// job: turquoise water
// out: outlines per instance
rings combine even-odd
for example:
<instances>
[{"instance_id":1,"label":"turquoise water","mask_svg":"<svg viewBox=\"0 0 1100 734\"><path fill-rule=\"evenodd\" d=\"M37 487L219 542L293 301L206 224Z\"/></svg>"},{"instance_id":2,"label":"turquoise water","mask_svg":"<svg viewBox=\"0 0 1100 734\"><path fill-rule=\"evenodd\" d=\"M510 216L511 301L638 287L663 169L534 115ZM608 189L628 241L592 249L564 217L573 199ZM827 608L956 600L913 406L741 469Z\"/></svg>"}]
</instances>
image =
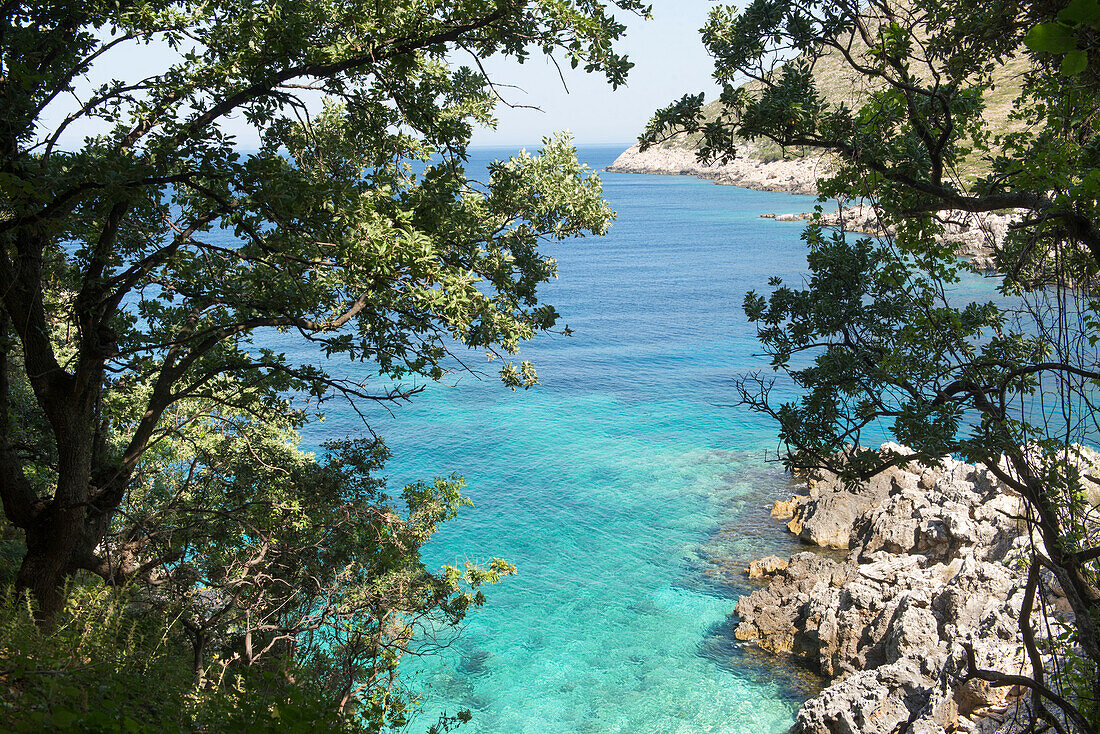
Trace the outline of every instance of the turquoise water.
<instances>
[{"instance_id":1,"label":"turquoise water","mask_svg":"<svg viewBox=\"0 0 1100 734\"><path fill-rule=\"evenodd\" d=\"M475 506L444 527L425 549L429 565L502 557L518 566L518 574L487 590L488 605L472 614L463 633L439 655L405 660L411 683L425 698L425 711L409 731L422 732L443 711L472 710L469 734L608 732L676 733L785 731L815 683L789 667L735 644L728 616L745 587L740 571L754 556L791 550L792 542L767 515L766 505L794 489L778 467L765 461L765 450L775 446L773 425L735 406L734 374L766 366L740 308L744 293L777 274L796 279L806 269L800 225L760 219L761 213L806 211L813 199L720 186L685 177L603 174L605 195L619 215L609 237L568 243L550 251L559 261L559 278L544 293L576 334L570 338L547 334L526 347L522 356L536 362L543 385L515 394L492 378L455 377L372 424L391 446L390 485L456 472L465 476ZM333 412L323 426L330 436L356 428L353 416ZM581 150L594 169L610 164L618 149ZM479 151L485 160L504 151Z\"/></svg>"}]
</instances>

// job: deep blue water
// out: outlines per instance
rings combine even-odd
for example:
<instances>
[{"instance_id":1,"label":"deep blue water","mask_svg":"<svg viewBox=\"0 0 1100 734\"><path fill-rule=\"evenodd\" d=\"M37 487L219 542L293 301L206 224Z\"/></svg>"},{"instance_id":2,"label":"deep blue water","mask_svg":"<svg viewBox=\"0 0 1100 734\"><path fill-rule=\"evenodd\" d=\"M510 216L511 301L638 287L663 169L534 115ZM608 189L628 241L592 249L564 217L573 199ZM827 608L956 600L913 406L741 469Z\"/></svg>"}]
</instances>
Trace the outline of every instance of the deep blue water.
<instances>
[{"instance_id":1,"label":"deep blue water","mask_svg":"<svg viewBox=\"0 0 1100 734\"><path fill-rule=\"evenodd\" d=\"M519 574L487 589L488 605L472 614L463 633L440 655L405 660L404 669L424 701L424 713L409 729L421 732L443 711L472 710L469 734L608 732L655 733L784 732L814 683L801 673L735 643L729 616L745 586L740 573L750 559L771 551L790 552L792 542L766 513L769 502L792 493L790 479L764 456L775 445L773 425L735 406L734 374L767 367L740 309L744 293L777 274L796 279L806 269L800 224L760 219L761 213L807 211L813 199L720 186L692 178L604 173L605 196L619 215L609 236L564 243L548 252L559 260L559 278L544 291L575 335L542 335L525 347L521 356L536 362L542 385L514 394L493 378L454 377L372 423L394 451L388 474L395 490L406 482L459 472L475 505L445 526L425 549L429 566L502 557L517 565ZM306 444L357 429L355 416L336 410L306 432ZM584 149L580 156L597 170L609 164L620 149ZM481 151L471 160L470 172L509 151Z\"/></svg>"}]
</instances>

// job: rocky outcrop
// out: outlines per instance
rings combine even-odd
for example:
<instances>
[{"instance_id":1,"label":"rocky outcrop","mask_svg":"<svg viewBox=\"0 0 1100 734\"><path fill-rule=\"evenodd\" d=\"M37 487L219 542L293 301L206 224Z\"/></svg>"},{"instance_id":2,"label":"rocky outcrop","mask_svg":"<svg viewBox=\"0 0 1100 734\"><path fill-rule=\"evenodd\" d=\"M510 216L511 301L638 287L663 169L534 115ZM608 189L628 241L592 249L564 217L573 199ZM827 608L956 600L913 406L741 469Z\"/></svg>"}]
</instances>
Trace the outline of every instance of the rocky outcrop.
<instances>
[{"instance_id":1,"label":"rocky outcrop","mask_svg":"<svg viewBox=\"0 0 1100 734\"><path fill-rule=\"evenodd\" d=\"M798 194L817 194L816 181L829 170L822 157L808 157L796 159L762 160L752 146L742 146L737 149L738 157L727 164L700 164L695 150L686 147L654 146L642 152L637 144L622 153L606 170L610 172L679 175L690 175L713 180L718 183L753 189Z\"/></svg>"},{"instance_id":2,"label":"rocky outcrop","mask_svg":"<svg viewBox=\"0 0 1100 734\"><path fill-rule=\"evenodd\" d=\"M1003 242L1011 225L1021 217L1021 212L996 213L973 213L947 209L937 214L945 229L938 240L954 246L956 254L969 259L974 268L985 273L995 270L996 266L992 256L995 248ZM823 226L837 228L843 227L846 231L882 236L892 231L882 225L872 207L860 204L821 212L819 221ZM760 216L778 221L809 221L817 214L808 212L791 214L764 214Z\"/></svg>"},{"instance_id":3,"label":"rocky outcrop","mask_svg":"<svg viewBox=\"0 0 1100 734\"><path fill-rule=\"evenodd\" d=\"M735 160L724 164L706 164L699 162L695 149L675 145L655 146L643 151L635 144L619 155L606 170L610 172L677 175L689 175L712 180L717 183L758 190L817 195L817 179L831 171L829 160L817 154L788 159L764 159L752 145L738 146ZM992 257L994 247L1002 241L1016 215L997 213L978 214L958 211L946 211L939 214L946 229L939 239L954 245L959 256L970 258L972 266L981 271L991 271L996 268ZM821 223L829 227L843 227L850 231L878 235L885 233L871 206L846 206L835 212L822 212ZM765 214L761 216L779 221L795 221L812 219L813 213Z\"/></svg>"},{"instance_id":4,"label":"rocky outcrop","mask_svg":"<svg viewBox=\"0 0 1100 734\"><path fill-rule=\"evenodd\" d=\"M808 477L809 496L803 497L794 497L781 508L785 510L790 507L792 514L787 526L790 531L812 545L829 548L848 549L853 525L865 512L881 503L894 487L915 485L916 479L907 470L889 469L855 487L847 487L836 476Z\"/></svg>"},{"instance_id":5,"label":"rocky outcrop","mask_svg":"<svg viewBox=\"0 0 1100 734\"><path fill-rule=\"evenodd\" d=\"M749 578L756 579L762 578L781 570L786 569L790 562L773 555L752 561L746 569L746 572Z\"/></svg>"},{"instance_id":6,"label":"rocky outcrop","mask_svg":"<svg viewBox=\"0 0 1100 734\"><path fill-rule=\"evenodd\" d=\"M832 475L810 481L810 494L783 504L794 513L788 527L812 544L850 549L843 561L808 552L794 554L786 566L771 561L756 568L768 584L738 601L736 637L773 652L789 655L832 679L828 688L800 708L793 731L808 734L886 734L912 719L911 732L936 732L976 728L983 715L1013 704L1020 691L974 680L961 685L966 670L963 642L973 644L979 666L1008 673L1018 671L1023 663L1018 625L1023 595L1027 534L1021 522L1022 500L999 484L987 469L944 458L940 467L926 468L913 464L888 470L862 486L848 489Z\"/></svg>"}]
</instances>

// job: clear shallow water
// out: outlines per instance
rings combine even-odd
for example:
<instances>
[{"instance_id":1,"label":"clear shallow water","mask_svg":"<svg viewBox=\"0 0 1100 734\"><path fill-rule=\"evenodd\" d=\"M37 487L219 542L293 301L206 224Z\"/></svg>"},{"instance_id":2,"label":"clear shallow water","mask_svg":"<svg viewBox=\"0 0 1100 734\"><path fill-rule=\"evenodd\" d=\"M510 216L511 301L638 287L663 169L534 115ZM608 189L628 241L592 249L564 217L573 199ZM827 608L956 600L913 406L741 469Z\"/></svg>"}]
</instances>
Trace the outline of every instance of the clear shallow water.
<instances>
[{"instance_id":1,"label":"clear shallow water","mask_svg":"<svg viewBox=\"0 0 1100 734\"><path fill-rule=\"evenodd\" d=\"M744 587L740 572L750 559L771 552L789 552L792 542L767 515L766 504L792 493L791 481L763 455L775 445L773 425L737 407L732 375L766 366L740 308L744 293L778 274L794 280L806 269L800 224L760 219L760 213L807 211L813 199L733 188L685 177L603 174L605 195L619 215L610 236L555 246L560 278L544 292L576 334L571 339L547 334L526 347L522 356L536 362L542 386L514 394L493 378L458 377L446 385L433 385L393 417L378 415L372 423L394 451L388 474L395 490L407 481L459 472L476 506L445 526L425 549L429 566L501 556L518 566L518 574L487 590L488 605L472 614L462 635L439 656L406 660L404 669L425 699L425 712L409 729L422 732L444 711L473 710L469 734L606 732L673 733L784 732L815 683L794 670L735 644L728 616ZM335 410L305 436L308 444L357 430L355 417ZM619 149L586 149L580 155L596 169L609 165ZM508 151L478 151L469 169L475 168Z\"/></svg>"}]
</instances>

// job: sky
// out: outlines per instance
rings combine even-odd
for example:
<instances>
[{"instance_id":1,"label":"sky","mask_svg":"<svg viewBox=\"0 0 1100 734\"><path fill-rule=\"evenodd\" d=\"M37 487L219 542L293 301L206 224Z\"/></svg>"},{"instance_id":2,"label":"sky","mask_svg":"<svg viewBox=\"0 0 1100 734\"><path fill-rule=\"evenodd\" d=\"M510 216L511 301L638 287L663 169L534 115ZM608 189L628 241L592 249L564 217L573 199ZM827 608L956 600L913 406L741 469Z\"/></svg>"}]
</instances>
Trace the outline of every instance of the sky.
<instances>
[{"instance_id":1,"label":"sky","mask_svg":"<svg viewBox=\"0 0 1100 734\"><path fill-rule=\"evenodd\" d=\"M549 60L535 54L523 65L508 59L490 58L484 64L496 85L514 85L515 89L501 88L501 93L515 108L497 105L497 128L477 130L472 141L475 146L537 146L543 138L559 131L572 131L576 145L628 145L633 143L654 111L689 93L706 92L708 99L716 96L718 89L711 79L712 61L701 43L699 31L717 0L651 0L654 9L650 21L619 10L614 14L629 28L617 48L635 63L627 84L614 91L601 75L571 69L567 63L561 65L564 85L557 69ZM171 62L175 56L165 45L155 43L147 46L123 47L101 59L76 94L86 97L90 90L111 79L135 82L151 69ZM85 136L102 132L102 126L82 122L68 127L61 146L73 149L81 147ZM43 114L44 128L51 129L78 105L75 97L56 100ZM236 136L238 145L246 150L257 146L256 134L243 121L229 118L223 128Z\"/></svg>"},{"instance_id":2,"label":"sky","mask_svg":"<svg viewBox=\"0 0 1100 734\"><path fill-rule=\"evenodd\" d=\"M688 93L706 92L708 100L717 96L718 88L711 78L712 60L701 43L699 30L715 0L652 0L653 18L647 21L621 12L616 16L629 27L618 48L635 63L626 86L613 91L602 77L563 67L568 92L563 86L557 70L547 59L534 58L523 65L491 59L487 67L494 80L519 86L524 91L503 90L502 94L510 103L538 106L541 110L511 109L499 104L497 111L498 127L494 130L480 130L474 137L474 144L507 146L536 144L552 132L570 130L578 144L629 144L635 141L653 112Z\"/></svg>"}]
</instances>

